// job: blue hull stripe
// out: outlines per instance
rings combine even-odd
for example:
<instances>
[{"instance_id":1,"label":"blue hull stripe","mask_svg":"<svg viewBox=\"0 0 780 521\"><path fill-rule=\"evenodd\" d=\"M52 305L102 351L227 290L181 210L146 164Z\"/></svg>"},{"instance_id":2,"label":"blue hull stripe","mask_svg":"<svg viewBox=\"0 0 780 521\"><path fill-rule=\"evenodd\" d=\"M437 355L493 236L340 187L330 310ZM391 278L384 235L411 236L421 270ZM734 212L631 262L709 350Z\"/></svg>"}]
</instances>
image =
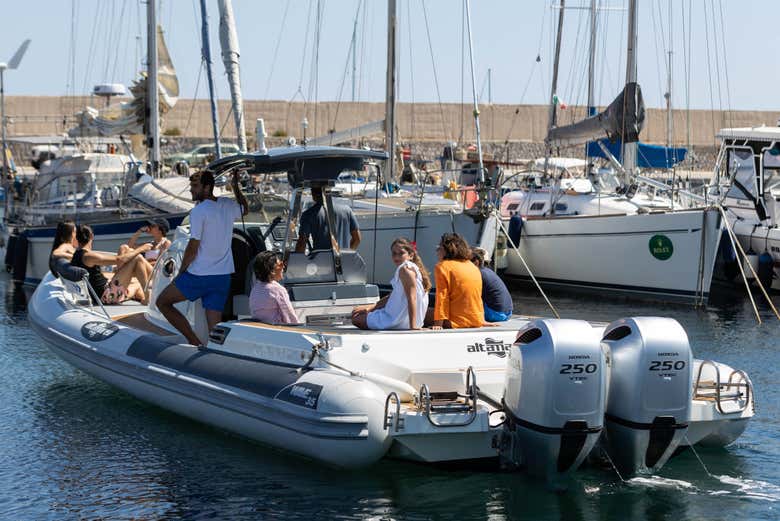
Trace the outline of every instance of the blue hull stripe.
<instances>
[{"instance_id":1,"label":"blue hull stripe","mask_svg":"<svg viewBox=\"0 0 780 521\"><path fill-rule=\"evenodd\" d=\"M127 234L134 233L139 227L144 225L148 219L161 216L158 214L118 221L88 222L88 220L76 222L84 224L89 224L92 228L96 236L104 235ZM22 233L29 238L52 238L55 236L56 226L48 226L44 227L31 227L23 229ZM187 214L178 214L172 215L164 214L162 217L166 218L170 224L172 230L181 224Z\"/></svg>"}]
</instances>

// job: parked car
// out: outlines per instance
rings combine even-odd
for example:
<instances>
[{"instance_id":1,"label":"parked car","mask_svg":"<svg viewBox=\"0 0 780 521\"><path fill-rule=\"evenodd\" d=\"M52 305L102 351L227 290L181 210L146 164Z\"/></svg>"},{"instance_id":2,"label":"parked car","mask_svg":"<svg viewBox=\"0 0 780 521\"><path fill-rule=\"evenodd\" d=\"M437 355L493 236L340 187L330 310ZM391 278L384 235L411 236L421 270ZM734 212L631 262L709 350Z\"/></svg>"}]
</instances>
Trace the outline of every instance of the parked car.
<instances>
[{"instance_id":1,"label":"parked car","mask_svg":"<svg viewBox=\"0 0 780 521\"><path fill-rule=\"evenodd\" d=\"M181 161L185 161L189 166L201 166L216 158L216 148L214 144L203 144L195 147L190 151L173 154L164 159L166 164L173 165ZM239 153L239 149L237 145L233 144L223 143L221 147L222 156L233 155Z\"/></svg>"}]
</instances>

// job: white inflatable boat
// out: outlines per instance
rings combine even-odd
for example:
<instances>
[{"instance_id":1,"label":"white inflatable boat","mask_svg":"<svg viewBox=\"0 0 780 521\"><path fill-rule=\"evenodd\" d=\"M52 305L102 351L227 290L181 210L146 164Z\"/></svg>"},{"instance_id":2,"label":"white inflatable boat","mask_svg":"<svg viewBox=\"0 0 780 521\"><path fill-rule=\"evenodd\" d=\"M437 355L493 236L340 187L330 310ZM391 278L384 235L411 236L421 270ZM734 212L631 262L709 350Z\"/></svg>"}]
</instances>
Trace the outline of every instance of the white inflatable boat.
<instances>
[{"instance_id":1,"label":"white inflatable boat","mask_svg":"<svg viewBox=\"0 0 780 521\"><path fill-rule=\"evenodd\" d=\"M200 302L180 304L197 332L209 341L203 351L187 345L152 305L92 306L83 272L62 265L43 280L28 303L30 324L58 355L81 370L153 404L275 447L341 467L362 467L387 456L425 462L463 461L492 458L501 466L520 467L553 480L576 469L589 456L605 455L624 473L657 471L676 450L692 444L728 445L742 433L754 412L752 385L746 373L715 362L694 360L685 332L674 319L649 317L623 319L608 325L571 320L516 317L498 327L433 331L361 331L348 324L351 307L378 299L377 287L365 284L367 268L356 252L315 251L308 254L290 252L292 235L272 225L248 224L235 228L233 247L236 270L226 320L208 333ZM382 156L373 152L331 148L271 150L267 155L234 156L211 165L213 169L240 168L255 173L287 169L294 188L286 230L291 230L300 212L300 196L305 187L332 182L341 170L358 170L365 159ZM246 318L247 296L252 281L250 261L256 253L281 244L287 260L285 283L302 324L289 326L263 324ZM187 229L181 227L170 250L158 261L153 275L152 300L173 280L187 239Z\"/></svg>"}]
</instances>

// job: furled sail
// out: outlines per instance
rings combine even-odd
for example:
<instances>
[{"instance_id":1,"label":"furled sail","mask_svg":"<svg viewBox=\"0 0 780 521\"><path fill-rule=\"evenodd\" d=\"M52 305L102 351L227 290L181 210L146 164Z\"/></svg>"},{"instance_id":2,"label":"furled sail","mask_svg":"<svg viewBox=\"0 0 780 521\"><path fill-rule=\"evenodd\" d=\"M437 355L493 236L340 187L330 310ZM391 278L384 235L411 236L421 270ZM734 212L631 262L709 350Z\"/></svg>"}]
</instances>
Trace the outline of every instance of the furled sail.
<instances>
[{"instance_id":1,"label":"furled sail","mask_svg":"<svg viewBox=\"0 0 780 521\"><path fill-rule=\"evenodd\" d=\"M142 72L140 78L135 81L129 89L134 99L101 111L92 107L87 107L81 112L77 114L78 122L77 126L67 131L71 137L93 136L108 136L124 134L144 134L145 116L145 104L147 84L147 72ZM162 116L171 110L178 100L179 92L179 82L166 45L164 39L161 27L157 26L158 50L158 85L160 105L160 115Z\"/></svg>"},{"instance_id":2,"label":"furled sail","mask_svg":"<svg viewBox=\"0 0 780 521\"><path fill-rule=\"evenodd\" d=\"M623 90L611 104L602 112L573 124L551 128L545 141L553 147L581 144L606 137L611 141L621 140L627 143L638 141L640 133L644 125L645 109L640 86L636 83L628 83Z\"/></svg>"}]
</instances>

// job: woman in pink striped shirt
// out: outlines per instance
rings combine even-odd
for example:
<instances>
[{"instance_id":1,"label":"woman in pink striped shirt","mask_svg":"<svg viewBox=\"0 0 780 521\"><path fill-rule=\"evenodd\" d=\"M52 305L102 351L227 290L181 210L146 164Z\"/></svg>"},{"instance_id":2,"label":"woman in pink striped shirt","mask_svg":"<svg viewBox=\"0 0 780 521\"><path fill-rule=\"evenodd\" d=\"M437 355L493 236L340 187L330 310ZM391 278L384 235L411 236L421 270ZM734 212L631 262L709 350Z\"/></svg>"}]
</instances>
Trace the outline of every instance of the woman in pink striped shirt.
<instances>
[{"instance_id":1,"label":"woman in pink striped shirt","mask_svg":"<svg viewBox=\"0 0 780 521\"><path fill-rule=\"evenodd\" d=\"M283 278L284 264L276 252L266 251L257 255L254 261L253 269L257 280L252 289L249 300L249 305L254 319L270 324L298 324L298 319L293 308L286 290L278 281Z\"/></svg>"}]
</instances>

